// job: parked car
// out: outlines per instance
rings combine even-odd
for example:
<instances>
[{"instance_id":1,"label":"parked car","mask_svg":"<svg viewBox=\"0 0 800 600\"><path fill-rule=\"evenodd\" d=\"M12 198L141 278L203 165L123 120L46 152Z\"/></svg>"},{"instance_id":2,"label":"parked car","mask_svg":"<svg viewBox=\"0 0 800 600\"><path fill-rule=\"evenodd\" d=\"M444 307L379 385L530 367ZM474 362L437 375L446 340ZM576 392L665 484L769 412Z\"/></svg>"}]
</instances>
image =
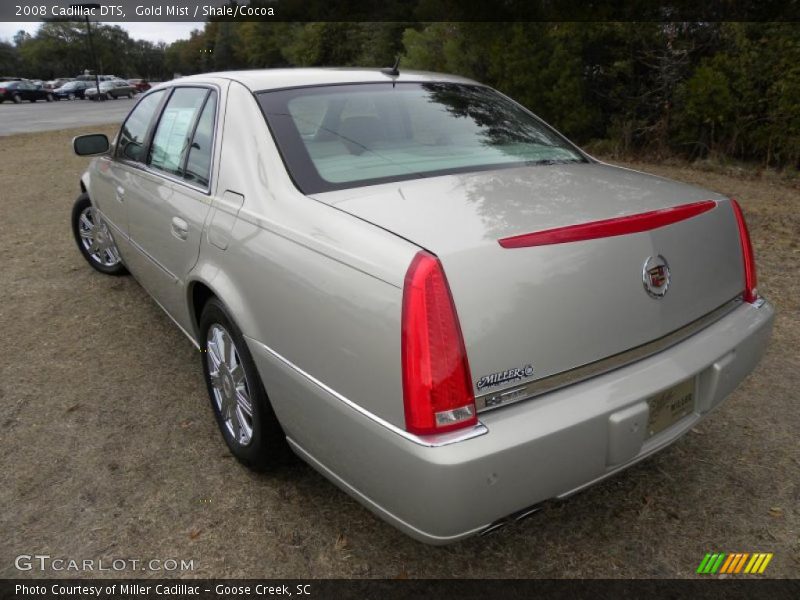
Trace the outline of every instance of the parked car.
<instances>
[{"instance_id":1,"label":"parked car","mask_svg":"<svg viewBox=\"0 0 800 600\"><path fill-rule=\"evenodd\" d=\"M84 97L93 100L98 100L114 99L122 97L132 98L135 92L133 87L127 81L121 80L110 80L106 81L101 81L99 87L99 96L96 85L91 85L84 90Z\"/></svg>"},{"instance_id":2,"label":"parked car","mask_svg":"<svg viewBox=\"0 0 800 600\"><path fill-rule=\"evenodd\" d=\"M16 80L14 81L0 82L0 103L9 100L15 103L20 103L25 100L32 102L39 100L45 100L48 102L54 101L54 94L49 90L45 90L35 86L34 84L26 80Z\"/></svg>"},{"instance_id":3,"label":"parked car","mask_svg":"<svg viewBox=\"0 0 800 600\"><path fill-rule=\"evenodd\" d=\"M54 96L59 99L67 99L71 100L84 98L85 91L90 88L96 85L94 82L84 81L70 81L53 91Z\"/></svg>"},{"instance_id":4,"label":"parked car","mask_svg":"<svg viewBox=\"0 0 800 600\"><path fill-rule=\"evenodd\" d=\"M46 82L45 87L53 90L57 89L61 87L67 83L75 80L73 78L63 77L62 78L58 78L51 81Z\"/></svg>"},{"instance_id":5,"label":"parked car","mask_svg":"<svg viewBox=\"0 0 800 600\"><path fill-rule=\"evenodd\" d=\"M133 86L137 93L143 92L148 90L152 87L146 80L142 79L131 79L127 82Z\"/></svg>"},{"instance_id":6,"label":"parked car","mask_svg":"<svg viewBox=\"0 0 800 600\"><path fill-rule=\"evenodd\" d=\"M130 270L198 349L212 409L229 450L244 464L255 469L276 468L289 448L373 512L417 539L438 545L485 532L535 511L542 501L568 496L670 445L710 414L760 362L770 336L775 311L757 292L753 251L741 207L731 198L701 188L602 163L588 155L520 105L488 87L460 77L415 72L303 69L248 71L192 76L152 88L132 109L111 146L105 135L78 136L72 144L79 155L97 155L83 175L72 215L73 235L84 258L99 272L117 276Z\"/></svg>"}]
</instances>

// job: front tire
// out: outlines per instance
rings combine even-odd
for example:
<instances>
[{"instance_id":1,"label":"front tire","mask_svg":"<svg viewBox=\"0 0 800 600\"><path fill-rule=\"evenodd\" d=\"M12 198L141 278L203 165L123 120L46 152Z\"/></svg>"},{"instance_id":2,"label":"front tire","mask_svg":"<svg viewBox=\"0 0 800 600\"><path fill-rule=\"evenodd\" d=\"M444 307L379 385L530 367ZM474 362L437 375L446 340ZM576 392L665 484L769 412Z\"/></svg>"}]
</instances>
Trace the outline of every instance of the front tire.
<instances>
[{"instance_id":1,"label":"front tire","mask_svg":"<svg viewBox=\"0 0 800 600\"><path fill-rule=\"evenodd\" d=\"M126 274L127 270L124 266L108 226L102 219L92 205L88 195L84 193L80 195L74 204L71 219L73 234L79 250L88 263L95 269L104 274L117 276Z\"/></svg>"},{"instance_id":2,"label":"front tire","mask_svg":"<svg viewBox=\"0 0 800 600\"><path fill-rule=\"evenodd\" d=\"M231 453L243 464L249 468L258 471L270 470L284 463L291 454L282 429L272 408L251 355L241 332L221 302L215 298L211 298L203 309L200 321L203 371L211 404L220 430Z\"/></svg>"}]
</instances>

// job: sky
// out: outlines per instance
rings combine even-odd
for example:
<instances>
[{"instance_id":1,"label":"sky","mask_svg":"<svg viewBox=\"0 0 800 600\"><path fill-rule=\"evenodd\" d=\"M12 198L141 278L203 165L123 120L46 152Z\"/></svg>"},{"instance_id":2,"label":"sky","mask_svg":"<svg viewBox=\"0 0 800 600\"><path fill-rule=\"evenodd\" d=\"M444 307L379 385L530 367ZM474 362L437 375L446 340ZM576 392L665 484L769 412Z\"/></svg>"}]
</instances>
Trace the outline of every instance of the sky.
<instances>
[{"instance_id":1,"label":"sky","mask_svg":"<svg viewBox=\"0 0 800 600\"><path fill-rule=\"evenodd\" d=\"M127 22L125 23L107 23L111 25L118 25L125 29L133 39L143 39L153 42L163 41L169 43L179 39L187 39L193 29L203 29L205 22ZM34 35L41 22L0 22L0 41L11 42L16 32L22 29Z\"/></svg>"}]
</instances>

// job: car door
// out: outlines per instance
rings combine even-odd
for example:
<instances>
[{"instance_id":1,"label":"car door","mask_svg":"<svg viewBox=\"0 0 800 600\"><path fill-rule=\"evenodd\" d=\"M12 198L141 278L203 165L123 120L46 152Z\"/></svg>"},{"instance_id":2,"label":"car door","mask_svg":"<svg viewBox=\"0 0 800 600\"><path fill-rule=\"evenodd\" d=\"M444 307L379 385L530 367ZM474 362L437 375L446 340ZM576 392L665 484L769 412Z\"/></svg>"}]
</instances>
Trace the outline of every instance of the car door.
<instances>
[{"instance_id":1,"label":"car door","mask_svg":"<svg viewBox=\"0 0 800 600\"><path fill-rule=\"evenodd\" d=\"M36 100L35 87L31 84L27 82L20 82L18 89L21 99L33 102Z\"/></svg>"},{"instance_id":2,"label":"car door","mask_svg":"<svg viewBox=\"0 0 800 600\"><path fill-rule=\"evenodd\" d=\"M90 195L94 206L99 209L104 219L110 226L123 261L135 275L138 271L138 267L144 260L133 251L129 243L128 203L135 200L141 186L137 183L139 175L145 171L147 143L160 107L167 95L166 90L158 90L143 97L126 118L116 139L115 147L108 155L99 158L93 171L90 186Z\"/></svg>"},{"instance_id":3,"label":"car door","mask_svg":"<svg viewBox=\"0 0 800 600\"><path fill-rule=\"evenodd\" d=\"M128 203L130 231L133 243L150 260L145 271L139 278L155 298L180 326L189 331L191 327L184 283L187 275L197 261L202 230L210 205L211 168L219 91L211 87L193 86L180 86L175 88L164 106L152 137L146 167L146 176L140 177L141 190L136 202Z\"/></svg>"}]
</instances>

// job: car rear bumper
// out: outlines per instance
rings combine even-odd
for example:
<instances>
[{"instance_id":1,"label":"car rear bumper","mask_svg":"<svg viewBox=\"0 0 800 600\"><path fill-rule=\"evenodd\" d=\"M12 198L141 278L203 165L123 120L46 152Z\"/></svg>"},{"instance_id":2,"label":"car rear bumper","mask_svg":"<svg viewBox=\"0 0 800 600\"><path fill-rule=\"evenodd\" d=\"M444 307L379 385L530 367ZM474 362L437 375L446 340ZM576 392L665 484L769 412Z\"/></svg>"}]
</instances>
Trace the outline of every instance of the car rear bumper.
<instances>
[{"instance_id":1,"label":"car rear bumper","mask_svg":"<svg viewBox=\"0 0 800 600\"><path fill-rule=\"evenodd\" d=\"M317 470L384 519L420 541L436 544L448 543L482 531L499 520L548 499L563 498L629 466L675 441L718 405L754 369L766 349L775 313L767 302L758 307L744 303L723 318L680 343L646 359L524 402L479 415L488 432L475 438L440 446L425 446L355 409L331 391L257 341L247 340L292 448ZM689 415L646 440L647 398L691 377L696 381L694 409Z\"/></svg>"}]
</instances>

